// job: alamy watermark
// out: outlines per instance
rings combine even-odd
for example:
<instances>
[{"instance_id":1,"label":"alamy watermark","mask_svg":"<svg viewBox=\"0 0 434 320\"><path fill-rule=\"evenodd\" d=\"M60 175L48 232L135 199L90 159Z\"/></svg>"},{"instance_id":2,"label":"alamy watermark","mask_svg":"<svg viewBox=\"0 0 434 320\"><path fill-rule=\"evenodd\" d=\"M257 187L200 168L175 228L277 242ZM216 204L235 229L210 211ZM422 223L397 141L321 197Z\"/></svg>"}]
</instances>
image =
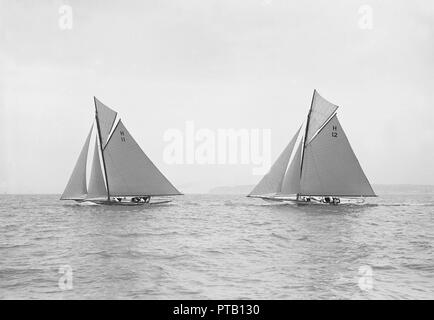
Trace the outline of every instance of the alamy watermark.
<instances>
[{"instance_id":1,"label":"alamy watermark","mask_svg":"<svg viewBox=\"0 0 434 320\"><path fill-rule=\"evenodd\" d=\"M205 128L196 129L194 121L186 121L184 130L172 128L167 130L164 134L163 139L167 144L164 150L163 157L166 164L197 164L204 165L227 164L232 165L239 164L256 166L252 170L253 175L264 175L269 170L271 163L271 129L219 129L213 130Z\"/></svg>"},{"instance_id":2,"label":"alamy watermark","mask_svg":"<svg viewBox=\"0 0 434 320\"><path fill-rule=\"evenodd\" d=\"M61 274L61 275L58 281L58 285L60 290L64 291L73 289L73 271L71 266L67 265L64 265L60 267L58 273Z\"/></svg>"},{"instance_id":3,"label":"alamy watermark","mask_svg":"<svg viewBox=\"0 0 434 320\"><path fill-rule=\"evenodd\" d=\"M371 266L367 265L364 265L359 267L358 274L359 274L358 283L359 288L363 291L371 291L373 288L373 270Z\"/></svg>"},{"instance_id":4,"label":"alamy watermark","mask_svg":"<svg viewBox=\"0 0 434 320\"><path fill-rule=\"evenodd\" d=\"M71 30L73 26L73 14L72 7L69 5L63 5L61 6L60 6L58 11L59 15L58 25L61 30Z\"/></svg>"},{"instance_id":5,"label":"alamy watermark","mask_svg":"<svg viewBox=\"0 0 434 320\"><path fill-rule=\"evenodd\" d=\"M366 4L359 7L358 11L359 17L358 23L358 27L363 30L372 30L374 26L373 9L371 6Z\"/></svg>"}]
</instances>

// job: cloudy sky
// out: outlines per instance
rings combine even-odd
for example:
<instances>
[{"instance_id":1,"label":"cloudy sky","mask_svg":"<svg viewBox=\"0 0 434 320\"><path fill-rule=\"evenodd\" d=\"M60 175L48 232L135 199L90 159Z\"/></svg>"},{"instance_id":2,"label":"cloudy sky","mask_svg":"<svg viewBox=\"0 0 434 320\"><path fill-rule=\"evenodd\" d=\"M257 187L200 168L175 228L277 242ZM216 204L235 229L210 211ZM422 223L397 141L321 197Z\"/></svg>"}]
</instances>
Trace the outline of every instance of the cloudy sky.
<instances>
[{"instance_id":1,"label":"cloudy sky","mask_svg":"<svg viewBox=\"0 0 434 320\"><path fill-rule=\"evenodd\" d=\"M186 121L194 121L195 127L210 129L271 129L271 160L275 159L304 120L315 88L326 98L339 106L340 120L366 174L372 183L434 184L434 1L391 0L373 1L201 0L176 1L164 0L134 1L58 1L0 0L0 185L0 191L14 193L62 193L92 121L94 96L118 111L127 127L147 154L170 180L183 192L206 192L213 186L255 184L261 177L252 174L253 164L168 164L162 156L168 143L162 138L167 130L177 129L184 133ZM72 9L72 29L65 28L65 11L58 11L65 4ZM372 11L372 20L366 23L366 4Z\"/></svg>"}]
</instances>

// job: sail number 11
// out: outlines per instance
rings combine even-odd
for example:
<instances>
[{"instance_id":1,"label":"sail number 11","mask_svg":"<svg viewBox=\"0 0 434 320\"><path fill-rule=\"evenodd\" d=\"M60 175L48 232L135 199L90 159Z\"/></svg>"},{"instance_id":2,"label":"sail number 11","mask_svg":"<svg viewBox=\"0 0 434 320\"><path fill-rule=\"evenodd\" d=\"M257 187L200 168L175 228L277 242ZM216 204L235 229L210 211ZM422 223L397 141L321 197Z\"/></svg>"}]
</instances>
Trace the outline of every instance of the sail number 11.
<instances>
[{"instance_id":1,"label":"sail number 11","mask_svg":"<svg viewBox=\"0 0 434 320\"><path fill-rule=\"evenodd\" d=\"M127 141L126 140L124 136L124 131L120 131L121 141L123 142Z\"/></svg>"}]
</instances>

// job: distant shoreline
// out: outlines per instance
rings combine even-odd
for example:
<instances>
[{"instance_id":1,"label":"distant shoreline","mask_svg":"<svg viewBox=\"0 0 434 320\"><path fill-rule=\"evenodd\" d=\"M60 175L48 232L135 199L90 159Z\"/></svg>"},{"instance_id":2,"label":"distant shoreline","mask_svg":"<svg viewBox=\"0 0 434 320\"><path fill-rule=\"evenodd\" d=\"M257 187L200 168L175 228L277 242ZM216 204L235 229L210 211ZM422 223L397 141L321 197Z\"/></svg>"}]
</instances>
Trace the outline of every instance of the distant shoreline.
<instances>
[{"instance_id":1,"label":"distant shoreline","mask_svg":"<svg viewBox=\"0 0 434 320\"><path fill-rule=\"evenodd\" d=\"M401 194L412 193L429 194L434 193L434 185L427 185L405 184L372 184L374 191L378 194ZM242 185L238 186L221 186L213 188L209 190L208 194L247 194L253 189L255 185Z\"/></svg>"},{"instance_id":2,"label":"distant shoreline","mask_svg":"<svg viewBox=\"0 0 434 320\"><path fill-rule=\"evenodd\" d=\"M416 193L423 194L430 194L434 193L434 185L403 184L373 184L374 191L378 194L412 194ZM209 189L209 191L199 192L186 192L183 194L190 195L200 194L203 195L209 194L222 195L247 195L253 189L255 185L239 185L237 186L220 186ZM60 199L61 193L4 193L6 192L0 194L0 196L58 196Z\"/></svg>"}]
</instances>

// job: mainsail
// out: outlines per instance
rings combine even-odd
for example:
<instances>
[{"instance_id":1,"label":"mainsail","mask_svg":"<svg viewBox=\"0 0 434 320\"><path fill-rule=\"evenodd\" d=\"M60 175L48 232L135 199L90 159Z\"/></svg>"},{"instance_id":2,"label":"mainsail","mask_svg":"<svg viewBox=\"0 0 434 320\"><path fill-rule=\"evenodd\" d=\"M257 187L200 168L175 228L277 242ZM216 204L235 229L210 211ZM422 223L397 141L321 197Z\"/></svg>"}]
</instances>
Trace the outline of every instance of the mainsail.
<instances>
[{"instance_id":1,"label":"mainsail","mask_svg":"<svg viewBox=\"0 0 434 320\"><path fill-rule=\"evenodd\" d=\"M324 126L311 143L306 146L305 153L305 158L301 181L301 195L336 196L376 196L358 161L340 124L335 114L325 126Z\"/></svg>"},{"instance_id":2,"label":"mainsail","mask_svg":"<svg viewBox=\"0 0 434 320\"><path fill-rule=\"evenodd\" d=\"M61 197L61 200L78 200L83 199L87 196L86 175L86 171L87 157L93 125L92 126L83 146L71 176L67 185Z\"/></svg>"},{"instance_id":3,"label":"mainsail","mask_svg":"<svg viewBox=\"0 0 434 320\"><path fill-rule=\"evenodd\" d=\"M140 196L141 195L177 195L181 194L164 176L145 154L130 134L123 124L120 119L110 138L104 151L106 158L106 166L108 183L111 195L119 196L130 195Z\"/></svg>"},{"instance_id":4,"label":"mainsail","mask_svg":"<svg viewBox=\"0 0 434 320\"><path fill-rule=\"evenodd\" d=\"M355 155L343 130L337 118L336 111L338 107L321 97L315 89L313 96L305 132L293 156L292 155L297 134L291 141L288 146L272 167L269 173L256 186L249 196L298 196L319 196L364 197L376 196Z\"/></svg>"}]
</instances>

